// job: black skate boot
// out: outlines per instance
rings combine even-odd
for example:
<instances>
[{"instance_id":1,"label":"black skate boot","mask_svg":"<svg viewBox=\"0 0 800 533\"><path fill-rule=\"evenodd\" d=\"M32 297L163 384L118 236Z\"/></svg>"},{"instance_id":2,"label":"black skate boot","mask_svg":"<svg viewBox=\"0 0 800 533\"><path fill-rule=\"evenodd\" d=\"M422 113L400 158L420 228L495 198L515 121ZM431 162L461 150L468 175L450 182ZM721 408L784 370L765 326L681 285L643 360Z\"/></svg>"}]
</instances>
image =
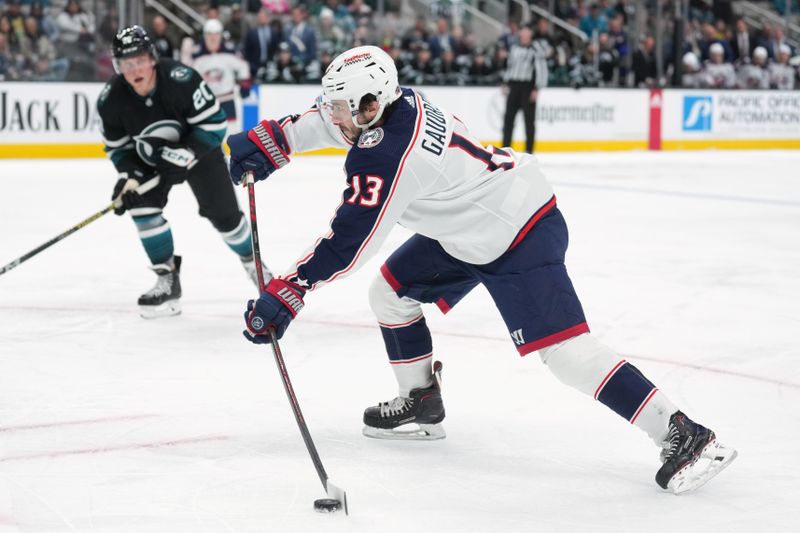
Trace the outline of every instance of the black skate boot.
<instances>
[{"instance_id":1,"label":"black skate boot","mask_svg":"<svg viewBox=\"0 0 800 533\"><path fill-rule=\"evenodd\" d=\"M677 494L697 489L717 474L738 456L736 450L725 447L718 442L713 431L692 421L678 410L670 417L669 430L662 454L663 465L656 474L656 482L664 489Z\"/></svg>"},{"instance_id":2,"label":"black skate boot","mask_svg":"<svg viewBox=\"0 0 800 533\"><path fill-rule=\"evenodd\" d=\"M167 263L152 266L151 268L158 276L156 284L151 290L140 296L138 302L141 317L149 319L176 315L181 313L180 302L181 292L180 277L181 257L176 255L173 261L174 267Z\"/></svg>"},{"instance_id":3,"label":"black skate boot","mask_svg":"<svg viewBox=\"0 0 800 533\"><path fill-rule=\"evenodd\" d=\"M398 397L388 402L384 402L366 409L363 418L365 425L363 432L365 436L384 439L407 440L432 440L441 439L446 436L441 424L445 416L445 412L441 395L441 388L440 375L442 364L437 361L434 365L433 383L430 387L411 390L409 397ZM396 428L413 422L419 426L419 430L400 430Z\"/></svg>"}]
</instances>

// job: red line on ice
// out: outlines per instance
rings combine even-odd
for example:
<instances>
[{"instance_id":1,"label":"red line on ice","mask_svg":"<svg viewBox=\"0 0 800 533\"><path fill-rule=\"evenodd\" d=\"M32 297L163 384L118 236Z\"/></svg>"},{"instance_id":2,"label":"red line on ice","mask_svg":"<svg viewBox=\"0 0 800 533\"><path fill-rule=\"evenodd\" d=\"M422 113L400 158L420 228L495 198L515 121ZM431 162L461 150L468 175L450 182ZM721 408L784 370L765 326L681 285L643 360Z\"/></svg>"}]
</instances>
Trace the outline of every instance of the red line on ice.
<instances>
[{"instance_id":1,"label":"red line on ice","mask_svg":"<svg viewBox=\"0 0 800 533\"><path fill-rule=\"evenodd\" d=\"M106 447L57 451L5 457L0 458L0 463L5 462L28 460L48 458L58 458L79 455L84 455L106 453L127 450L148 449L216 441L221 441L228 440L228 436L218 435L212 436L196 437L163 441Z\"/></svg>"},{"instance_id":2,"label":"red line on ice","mask_svg":"<svg viewBox=\"0 0 800 533\"><path fill-rule=\"evenodd\" d=\"M157 417L159 415L149 414L140 414L138 415L130 415L111 417L106 417L91 419L87 419L63 421L25 425L7 426L0 426L0 433L6 432L39 429L78 425L97 424L101 423L122 421L135 420Z\"/></svg>"},{"instance_id":3,"label":"red line on ice","mask_svg":"<svg viewBox=\"0 0 800 533\"><path fill-rule=\"evenodd\" d=\"M792 388L800 390L800 384L736 371L705 366L662 358L625 354L618 354L624 357L648 361L680 367L691 368L697 370L724 375L735 376L740 378ZM79 308L75 307L23 306L0 306L0 309L17 311L24 310L37 311L58 311L73 312L78 311L112 313L134 316L138 313L134 308ZM501 341L508 344L508 338L495 337L484 335L443 331L431 331L435 334L461 338L470 338L491 341ZM362 324L332 321L310 319L306 317L303 322L361 329L375 329L375 324ZM227 315L208 313L195 313L194 316L216 319L223 318L231 318Z\"/></svg>"}]
</instances>

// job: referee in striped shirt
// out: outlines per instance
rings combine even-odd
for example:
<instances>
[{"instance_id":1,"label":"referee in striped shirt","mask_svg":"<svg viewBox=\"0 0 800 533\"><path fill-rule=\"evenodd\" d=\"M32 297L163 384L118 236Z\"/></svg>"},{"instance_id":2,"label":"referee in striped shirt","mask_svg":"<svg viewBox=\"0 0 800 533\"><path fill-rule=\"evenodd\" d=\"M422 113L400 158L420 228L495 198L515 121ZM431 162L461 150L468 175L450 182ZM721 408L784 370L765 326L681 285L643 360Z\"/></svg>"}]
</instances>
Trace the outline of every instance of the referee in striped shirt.
<instances>
[{"instance_id":1,"label":"referee in striped shirt","mask_svg":"<svg viewBox=\"0 0 800 533\"><path fill-rule=\"evenodd\" d=\"M538 96L538 88L546 84L547 75L546 52L538 43L533 43L533 32L529 26L525 26L520 29L518 43L511 46L507 60L507 66L504 78L503 90L507 98L503 129L503 146L511 147L515 119L519 111L523 110L526 136L525 152L533 153L535 134L535 123L536 103Z\"/></svg>"}]
</instances>

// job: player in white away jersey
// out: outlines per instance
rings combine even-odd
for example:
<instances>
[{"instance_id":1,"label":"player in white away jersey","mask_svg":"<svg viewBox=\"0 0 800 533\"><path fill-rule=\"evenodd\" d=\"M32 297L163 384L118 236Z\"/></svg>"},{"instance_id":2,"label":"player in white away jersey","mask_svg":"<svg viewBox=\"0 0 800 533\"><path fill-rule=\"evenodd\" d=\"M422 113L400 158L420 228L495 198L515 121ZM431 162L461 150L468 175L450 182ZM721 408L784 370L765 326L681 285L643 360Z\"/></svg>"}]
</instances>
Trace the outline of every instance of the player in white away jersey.
<instances>
[{"instance_id":1,"label":"player in white away jersey","mask_svg":"<svg viewBox=\"0 0 800 533\"><path fill-rule=\"evenodd\" d=\"M218 19L209 19L203 26L203 40L193 52L193 60L191 66L198 71L215 96L221 107L226 114L229 122L229 132L232 128L230 123L237 121L236 104L236 91L238 90L242 98L246 98L250 94L251 84L249 66L247 62L238 55L234 48L223 40L223 25Z\"/></svg>"},{"instance_id":2,"label":"player in white away jersey","mask_svg":"<svg viewBox=\"0 0 800 533\"><path fill-rule=\"evenodd\" d=\"M712 431L690 420L635 367L592 337L563 261L569 236L552 190L533 157L507 148L482 147L460 120L412 89L399 87L393 60L377 47L368 46L351 49L335 59L322 77L323 95L307 113L261 122L255 129L230 137L232 179L238 184L248 171L259 181L288 163L292 154L322 147L345 146L348 150L345 166L347 182L329 232L316 241L285 275L271 280L258 300L247 302L245 337L256 343L269 342L269 328L280 337L303 306L305 294L354 271L376 252L396 222L417 233L389 257L369 289L370 302L382 332L390 364L399 383L399 396L364 411L365 435L374 437L431 439L445 437L440 424L445 415L440 388L438 362L432 364L432 341L420 304L435 303L445 314L479 283L487 287L521 356L536 351L559 380L593 397L647 433L662 448L663 463L655 478L661 487L676 493L697 488L731 462L737 452L720 444ZM408 432L398 428L414 422L419 428Z\"/></svg>"}]
</instances>

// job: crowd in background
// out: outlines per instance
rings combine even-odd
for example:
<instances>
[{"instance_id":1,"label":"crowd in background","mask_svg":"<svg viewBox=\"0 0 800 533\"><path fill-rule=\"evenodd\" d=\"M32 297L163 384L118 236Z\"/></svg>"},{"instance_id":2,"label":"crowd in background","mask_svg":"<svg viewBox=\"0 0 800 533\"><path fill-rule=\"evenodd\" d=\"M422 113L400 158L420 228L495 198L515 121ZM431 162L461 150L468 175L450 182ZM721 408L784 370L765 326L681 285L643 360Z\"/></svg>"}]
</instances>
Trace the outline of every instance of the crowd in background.
<instances>
[{"instance_id":1,"label":"crowd in background","mask_svg":"<svg viewBox=\"0 0 800 533\"><path fill-rule=\"evenodd\" d=\"M209 4L194 4L203 17L221 19L226 37L249 64L252 80L263 83L316 83L333 57L349 47L372 43L385 49L395 59L402 84L495 85L501 83L509 47L516 41L519 30L519 12L511 12L505 33L496 41L480 47L464 13L455 18L449 3L434 2L431 12L412 21L400 16L400 0L384 0L381 15L377 16L377 0L318 0L306 5L290 0L245 0L239 5L226 0L214 0ZM681 65L685 87L795 88L800 60L780 26L765 23L757 30L729 13L715 13L706 2L694 0L681 48L673 45L672 19L662 19L663 71L658 75L654 34L655 12L648 12L635 36L631 0L556 0L554 14L593 37L586 42L542 19L534 21L534 38L546 52L549 86L652 87L669 85L677 60ZM106 80L111 76L110 43L116 29L116 3L92 2L94 12L88 12L75 0L0 0L0 80L72 81ZM144 24L153 35L163 55L187 61L200 34L188 38L158 14ZM671 13L669 4L664 4L664 13ZM453 24L454 20L463 20L465 25ZM786 4L778 0L776 8Z\"/></svg>"}]
</instances>

